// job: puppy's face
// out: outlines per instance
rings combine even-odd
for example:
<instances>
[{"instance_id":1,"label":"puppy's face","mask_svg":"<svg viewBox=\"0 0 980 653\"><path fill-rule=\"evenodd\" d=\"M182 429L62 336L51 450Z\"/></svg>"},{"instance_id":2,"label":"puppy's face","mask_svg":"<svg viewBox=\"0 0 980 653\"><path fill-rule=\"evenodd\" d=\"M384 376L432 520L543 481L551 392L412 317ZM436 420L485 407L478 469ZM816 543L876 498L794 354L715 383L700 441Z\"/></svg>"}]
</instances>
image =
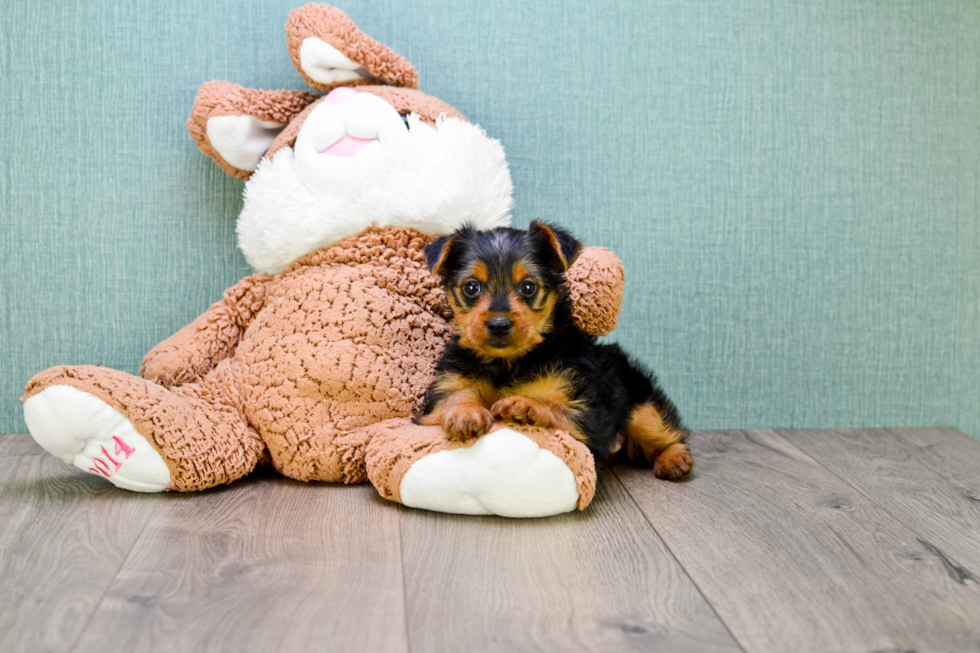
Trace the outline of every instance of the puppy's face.
<instances>
[{"instance_id":1,"label":"puppy's face","mask_svg":"<svg viewBox=\"0 0 980 653\"><path fill-rule=\"evenodd\" d=\"M518 359L535 347L551 329L554 310L564 291L562 274L574 260L582 245L563 230L534 222L527 232L505 227L483 232L467 227L431 243L426 249L430 271L442 275L460 344L485 359Z\"/></svg>"}]
</instances>

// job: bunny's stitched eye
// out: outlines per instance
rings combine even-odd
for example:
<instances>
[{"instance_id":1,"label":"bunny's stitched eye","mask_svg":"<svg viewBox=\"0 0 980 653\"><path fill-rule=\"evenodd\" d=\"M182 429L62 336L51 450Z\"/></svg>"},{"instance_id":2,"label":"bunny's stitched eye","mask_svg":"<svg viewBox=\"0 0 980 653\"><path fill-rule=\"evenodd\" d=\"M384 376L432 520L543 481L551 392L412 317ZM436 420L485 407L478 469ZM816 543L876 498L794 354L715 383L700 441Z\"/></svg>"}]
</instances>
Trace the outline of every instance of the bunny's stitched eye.
<instances>
[{"instance_id":1,"label":"bunny's stitched eye","mask_svg":"<svg viewBox=\"0 0 980 653\"><path fill-rule=\"evenodd\" d=\"M472 279L463 284L462 288L463 292L467 297L471 298L475 298L480 294L481 290L481 284L477 281Z\"/></svg>"},{"instance_id":2,"label":"bunny's stitched eye","mask_svg":"<svg viewBox=\"0 0 980 653\"><path fill-rule=\"evenodd\" d=\"M532 297L536 293L537 289L537 284L530 280L526 279L520 283L518 287L518 291L525 297Z\"/></svg>"}]
</instances>

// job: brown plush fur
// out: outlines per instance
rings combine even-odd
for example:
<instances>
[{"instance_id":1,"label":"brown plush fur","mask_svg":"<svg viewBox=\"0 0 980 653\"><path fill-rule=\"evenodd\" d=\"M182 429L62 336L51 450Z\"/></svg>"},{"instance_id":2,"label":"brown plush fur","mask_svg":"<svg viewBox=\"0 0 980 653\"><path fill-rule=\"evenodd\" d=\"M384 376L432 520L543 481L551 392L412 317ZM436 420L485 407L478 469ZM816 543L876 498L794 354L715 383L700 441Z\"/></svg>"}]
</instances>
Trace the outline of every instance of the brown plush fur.
<instances>
[{"instance_id":1,"label":"brown plush fur","mask_svg":"<svg viewBox=\"0 0 980 653\"><path fill-rule=\"evenodd\" d=\"M226 162L213 148L207 136L207 120L212 117L232 115L248 115L263 120L287 124L318 100L318 96L309 92L287 90L269 91L248 88L226 81L210 81L201 86L195 99L191 114L186 123L189 131L202 153L211 158L228 174L241 179L246 179L251 175L251 171L239 169Z\"/></svg>"}]
</instances>

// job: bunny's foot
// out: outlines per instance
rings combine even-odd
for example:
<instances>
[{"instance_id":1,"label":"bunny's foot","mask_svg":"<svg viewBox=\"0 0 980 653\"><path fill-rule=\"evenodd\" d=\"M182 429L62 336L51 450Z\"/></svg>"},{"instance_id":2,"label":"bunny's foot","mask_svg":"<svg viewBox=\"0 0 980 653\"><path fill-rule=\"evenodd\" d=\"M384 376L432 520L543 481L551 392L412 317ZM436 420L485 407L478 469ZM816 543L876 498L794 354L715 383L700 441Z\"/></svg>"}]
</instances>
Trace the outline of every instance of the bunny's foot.
<instances>
[{"instance_id":1,"label":"bunny's foot","mask_svg":"<svg viewBox=\"0 0 980 653\"><path fill-rule=\"evenodd\" d=\"M161 455L135 428L125 416L98 398L68 385L53 385L28 398L24 405L25 420L34 440L55 457L84 471L102 476L118 487L139 492L161 492L167 489L171 481L169 468Z\"/></svg>"},{"instance_id":2,"label":"bunny's foot","mask_svg":"<svg viewBox=\"0 0 980 653\"><path fill-rule=\"evenodd\" d=\"M266 450L264 443L245 421L230 359L223 361L197 382L168 389L125 372L94 366L62 366L50 368L30 380L23 398L25 419L33 437L46 451L86 472L101 475L118 487L141 492L194 491L230 482L250 473Z\"/></svg>"},{"instance_id":3,"label":"bunny's foot","mask_svg":"<svg viewBox=\"0 0 980 653\"><path fill-rule=\"evenodd\" d=\"M587 448L562 431L525 426L496 424L486 435L464 443L450 439L440 427L415 425L404 419L394 419L374 425L366 460L368 477L384 498L412 507L450 513L515 517L544 517L587 507L593 496L596 480L593 458Z\"/></svg>"}]
</instances>

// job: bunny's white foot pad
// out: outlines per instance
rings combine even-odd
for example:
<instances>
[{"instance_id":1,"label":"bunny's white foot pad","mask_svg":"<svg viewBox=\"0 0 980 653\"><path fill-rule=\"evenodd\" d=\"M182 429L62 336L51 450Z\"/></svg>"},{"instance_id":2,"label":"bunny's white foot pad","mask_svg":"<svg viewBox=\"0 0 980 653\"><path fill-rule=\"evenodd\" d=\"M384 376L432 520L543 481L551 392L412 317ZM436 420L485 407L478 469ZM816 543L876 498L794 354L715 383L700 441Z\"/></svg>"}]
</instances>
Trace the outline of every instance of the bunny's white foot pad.
<instances>
[{"instance_id":1,"label":"bunny's white foot pad","mask_svg":"<svg viewBox=\"0 0 980 653\"><path fill-rule=\"evenodd\" d=\"M440 451L419 459L405 472L400 485L401 502L406 506L450 513L478 515L498 515L508 517L542 517L573 511L580 496L573 472L561 459L541 447L528 437L506 427L480 437L472 446Z\"/></svg>"},{"instance_id":2,"label":"bunny's white foot pad","mask_svg":"<svg viewBox=\"0 0 980 653\"><path fill-rule=\"evenodd\" d=\"M84 471L102 476L119 488L140 492L163 492L170 484L170 472L163 458L135 428L126 417L98 398L70 386L53 385L24 401L24 414L30 433L37 443L54 456Z\"/></svg>"}]
</instances>

